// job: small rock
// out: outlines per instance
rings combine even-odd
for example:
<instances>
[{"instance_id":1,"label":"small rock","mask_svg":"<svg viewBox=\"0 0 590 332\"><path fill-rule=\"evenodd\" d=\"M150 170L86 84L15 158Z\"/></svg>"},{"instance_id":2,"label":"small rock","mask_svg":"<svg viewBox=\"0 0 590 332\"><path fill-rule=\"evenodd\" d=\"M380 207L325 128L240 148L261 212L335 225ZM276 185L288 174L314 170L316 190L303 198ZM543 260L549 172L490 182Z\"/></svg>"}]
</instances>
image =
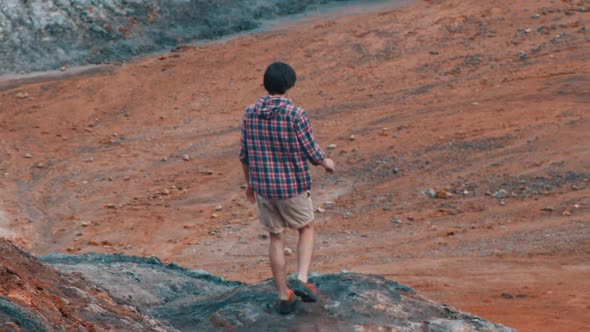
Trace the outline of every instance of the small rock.
<instances>
[{"instance_id":1,"label":"small rock","mask_svg":"<svg viewBox=\"0 0 590 332\"><path fill-rule=\"evenodd\" d=\"M469 191L465 189L462 191L463 196L464 195L468 195L469 193Z\"/></svg>"},{"instance_id":2,"label":"small rock","mask_svg":"<svg viewBox=\"0 0 590 332\"><path fill-rule=\"evenodd\" d=\"M213 173L213 170L202 170L204 171L200 171L199 173L205 175L213 175L214 171Z\"/></svg>"},{"instance_id":3,"label":"small rock","mask_svg":"<svg viewBox=\"0 0 590 332\"><path fill-rule=\"evenodd\" d=\"M532 18L530 19L536 19L540 18L540 15L537 13L536 13L530 17Z\"/></svg>"},{"instance_id":4,"label":"small rock","mask_svg":"<svg viewBox=\"0 0 590 332\"><path fill-rule=\"evenodd\" d=\"M394 218L390 221L393 223L398 224L402 224L402 220L399 218Z\"/></svg>"},{"instance_id":5,"label":"small rock","mask_svg":"<svg viewBox=\"0 0 590 332\"><path fill-rule=\"evenodd\" d=\"M454 196L453 195L453 194L444 189L441 189L437 191L435 196L439 199L448 199Z\"/></svg>"},{"instance_id":6,"label":"small rock","mask_svg":"<svg viewBox=\"0 0 590 332\"><path fill-rule=\"evenodd\" d=\"M326 209L331 209L335 207L335 203L331 201L326 201L323 203L323 207Z\"/></svg>"},{"instance_id":7,"label":"small rock","mask_svg":"<svg viewBox=\"0 0 590 332\"><path fill-rule=\"evenodd\" d=\"M116 209L116 205L111 203L110 203L106 205L106 208L112 209Z\"/></svg>"},{"instance_id":8,"label":"small rock","mask_svg":"<svg viewBox=\"0 0 590 332\"><path fill-rule=\"evenodd\" d=\"M429 189L425 192L427 196L431 198L435 198L436 197L436 193L433 189Z\"/></svg>"},{"instance_id":9,"label":"small rock","mask_svg":"<svg viewBox=\"0 0 590 332\"><path fill-rule=\"evenodd\" d=\"M500 296L503 298L508 299L512 299L515 297L512 295L507 293L503 293Z\"/></svg>"},{"instance_id":10,"label":"small rock","mask_svg":"<svg viewBox=\"0 0 590 332\"><path fill-rule=\"evenodd\" d=\"M91 225L91 222L87 221L84 221L80 223L81 227L87 227Z\"/></svg>"},{"instance_id":11,"label":"small rock","mask_svg":"<svg viewBox=\"0 0 590 332\"><path fill-rule=\"evenodd\" d=\"M23 157L28 159L32 158L32 155L29 153L25 153L23 156Z\"/></svg>"},{"instance_id":12,"label":"small rock","mask_svg":"<svg viewBox=\"0 0 590 332\"><path fill-rule=\"evenodd\" d=\"M215 219L219 218L219 215L215 213L214 213L211 215L211 219Z\"/></svg>"},{"instance_id":13,"label":"small rock","mask_svg":"<svg viewBox=\"0 0 590 332\"><path fill-rule=\"evenodd\" d=\"M502 200L501 200L497 203L501 206L505 206L505 202Z\"/></svg>"},{"instance_id":14,"label":"small rock","mask_svg":"<svg viewBox=\"0 0 590 332\"><path fill-rule=\"evenodd\" d=\"M393 172L395 173L393 174L397 174L401 171L397 168L394 168Z\"/></svg>"},{"instance_id":15,"label":"small rock","mask_svg":"<svg viewBox=\"0 0 590 332\"><path fill-rule=\"evenodd\" d=\"M563 211L562 214L564 216L571 216L572 214L571 212L566 210L567 211Z\"/></svg>"},{"instance_id":16,"label":"small rock","mask_svg":"<svg viewBox=\"0 0 590 332\"><path fill-rule=\"evenodd\" d=\"M507 191L503 189L499 189L501 190L497 190L494 194L494 197L498 199L499 199L503 198L507 196Z\"/></svg>"},{"instance_id":17,"label":"small rock","mask_svg":"<svg viewBox=\"0 0 590 332\"><path fill-rule=\"evenodd\" d=\"M319 206L316 210L316 212L321 213L325 212L326 210L320 207Z\"/></svg>"},{"instance_id":18,"label":"small rock","mask_svg":"<svg viewBox=\"0 0 590 332\"><path fill-rule=\"evenodd\" d=\"M221 211L223 209L222 205L218 205L216 206L215 207L216 212L217 211Z\"/></svg>"},{"instance_id":19,"label":"small rock","mask_svg":"<svg viewBox=\"0 0 590 332\"><path fill-rule=\"evenodd\" d=\"M183 160L185 161L189 161L190 160L190 156L188 154L184 154L183 156Z\"/></svg>"},{"instance_id":20,"label":"small rock","mask_svg":"<svg viewBox=\"0 0 590 332\"><path fill-rule=\"evenodd\" d=\"M29 94L25 92L20 92L16 94L15 97L19 99L24 99L29 98Z\"/></svg>"},{"instance_id":21,"label":"small rock","mask_svg":"<svg viewBox=\"0 0 590 332\"><path fill-rule=\"evenodd\" d=\"M64 72L67 71L68 67L66 66L62 66L61 68L60 66L60 71Z\"/></svg>"},{"instance_id":22,"label":"small rock","mask_svg":"<svg viewBox=\"0 0 590 332\"><path fill-rule=\"evenodd\" d=\"M293 250L287 247L285 247L284 250L284 254L288 256L292 255L293 254Z\"/></svg>"},{"instance_id":23,"label":"small rock","mask_svg":"<svg viewBox=\"0 0 590 332\"><path fill-rule=\"evenodd\" d=\"M355 141L356 139L355 135L350 135L349 140L351 141Z\"/></svg>"},{"instance_id":24,"label":"small rock","mask_svg":"<svg viewBox=\"0 0 590 332\"><path fill-rule=\"evenodd\" d=\"M166 196L169 195L170 195L170 191L169 190L165 188L165 190L164 188L161 192L161 194Z\"/></svg>"},{"instance_id":25,"label":"small rock","mask_svg":"<svg viewBox=\"0 0 590 332\"><path fill-rule=\"evenodd\" d=\"M244 184L240 186L241 189L245 189L248 187L246 186L248 185Z\"/></svg>"},{"instance_id":26,"label":"small rock","mask_svg":"<svg viewBox=\"0 0 590 332\"><path fill-rule=\"evenodd\" d=\"M268 239L268 235L266 234L261 234L257 236L259 237L257 238L264 240Z\"/></svg>"},{"instance_id":27,"label":"small rock","mask_svg":"<svg viewBox=\"0 0 590 332\"><path fill-rule=\"evenodd\" d=\"M449 230L446 234L447 236L451 236L455 235L455 232L451 230L450 232Z\"/></svg>"},{"instance_id":28,"label":"small rock","mask_svg":"<svg viewBox=\"0 0 590 332\"><path fill-rule=\"evenodd\" d=\"M550 207L545 207L541 209L541 211L550 212L552 212L554 209Z\"/></svg>"},{"instance_id":29,"label":"small rock","mask_svg":"<svg viewBox=\"0 0 590 332\"><path fill-rule=\"evenodd\" d=\"M338 146L335 144L331 144L329 145L328 145L327 149L332 150L336 148Z\"/></svg>"},{"instance_id":30,"label":"small rock","mask_svg":"<svg viewBox=\"0 0 590 332\"><path fill-rule=\"evenodd\" d=\"M523 61L527 59L527 55L526 52L522 51L520 51L519 54L519 59Z\"/></svg>"},{"instance_id":31,"label":"small rock","mask_svg":"<svg viewBox=\"0 0 590 332\"><path fill-rule=\"evenodd\" d=\"M42 163L38 163L34 166L37 168L41 169L45 167L46 166Z\"/></svg>"}]
</instances>

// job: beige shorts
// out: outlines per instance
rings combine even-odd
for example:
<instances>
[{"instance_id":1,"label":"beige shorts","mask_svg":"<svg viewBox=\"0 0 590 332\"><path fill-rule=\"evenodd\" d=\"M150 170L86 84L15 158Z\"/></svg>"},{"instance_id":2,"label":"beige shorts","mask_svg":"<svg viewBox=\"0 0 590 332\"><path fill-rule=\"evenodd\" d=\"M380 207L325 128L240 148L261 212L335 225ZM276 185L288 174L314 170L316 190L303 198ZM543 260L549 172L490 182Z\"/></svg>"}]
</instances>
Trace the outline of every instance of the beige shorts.
<instances>
[{"instance_id":1,"label":"beige shorts","mask_svg":"<svg viewBox=\"0 0 590 332\"><path fill-rule=\"evenodd\" d=\"M286 228L297 229L304 227L311 223L314 219L313 207L310 192L307 191L295 197L287 199L267 199L257 194L256 196L260 222L265 229L271 233L282 233Z\"/></svg>"}]
</instances>

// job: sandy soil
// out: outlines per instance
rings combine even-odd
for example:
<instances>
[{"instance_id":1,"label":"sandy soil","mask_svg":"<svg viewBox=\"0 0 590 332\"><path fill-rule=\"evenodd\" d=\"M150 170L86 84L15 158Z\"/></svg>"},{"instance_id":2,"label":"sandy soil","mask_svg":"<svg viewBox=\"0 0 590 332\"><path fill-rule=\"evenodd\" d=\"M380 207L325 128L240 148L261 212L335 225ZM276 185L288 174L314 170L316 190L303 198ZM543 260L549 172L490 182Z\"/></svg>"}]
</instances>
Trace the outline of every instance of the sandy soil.
<instances>
[{"instance_id":1,"label":"sandy soil","mask_svg":"<svg viewBox=\"0 0 590 332\"><path fill-rule=\"evenodd\" d=\"M289 61L299 73L299 82L289 96L306 108L321 146L338 145L331 153L339 170L332 176L315 169L314 203L319 206L330 200L336 206L316 215L319 233L313 271L321 273L343 270L382 274L411 286L431 298L523 331L586 331L590 325L590 71L588 1L521 1L431 0L395 10L343 17L328 17L222 43L182 48L171 54L141 60L102 72L11 87L8 82L0 96L0 178L0 236L10 237L37 254L53 252L84 253L93 251L157 257L242 281L254 281L270 277L264 240L256 219L256 209L244 200L238 156L240 121L244 107L262 94L261 74L267 64L276 60ZM429 198L428 188L451 198ZM289 247L296 250L292 232Z\"/></svg>"}]
</instances>

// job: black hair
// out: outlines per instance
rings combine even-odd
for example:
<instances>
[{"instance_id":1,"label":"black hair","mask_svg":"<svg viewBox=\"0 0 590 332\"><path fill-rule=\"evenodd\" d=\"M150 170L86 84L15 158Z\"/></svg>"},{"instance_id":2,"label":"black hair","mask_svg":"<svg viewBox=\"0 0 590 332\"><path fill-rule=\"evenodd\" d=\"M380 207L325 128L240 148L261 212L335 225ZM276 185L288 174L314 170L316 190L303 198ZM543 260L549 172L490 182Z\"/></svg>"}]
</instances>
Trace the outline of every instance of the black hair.
<instances>
[{"instance_id":1,"label":"black hair","mask_svg":"<svg viewBox=\"0 0 590 332\"><path fill-rule=\"evenodd\" d=\"M264 86L269 94L274 95L285 94L287 90L288 90L294 86L296 81L296 74L293 68L289 65L285 63L281 62L275 62L268 66L264 74Z\"/></svg>"}]
</instances>

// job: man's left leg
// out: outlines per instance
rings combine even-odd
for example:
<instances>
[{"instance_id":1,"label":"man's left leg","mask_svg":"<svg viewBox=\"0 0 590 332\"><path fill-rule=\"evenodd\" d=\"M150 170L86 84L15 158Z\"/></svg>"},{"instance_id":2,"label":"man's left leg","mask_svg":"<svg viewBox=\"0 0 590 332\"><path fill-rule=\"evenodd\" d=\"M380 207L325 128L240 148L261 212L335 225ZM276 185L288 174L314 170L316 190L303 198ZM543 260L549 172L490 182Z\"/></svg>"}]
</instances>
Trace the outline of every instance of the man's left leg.
<instances>
[{"instance_id":1,"label":"man's left leg","mask_svg":"<svg viewBox=\"0 0 590 332\"><path fill-rule=\"evenodd\" d=\"M286 276L286 265L284 252L285 236L285 231L280 233L269 233L270 237L269 255L271 268L275 282L279 292L279 296L281 300L288 300L290 296L289 288L288 288Z\"/></svg>"}]
</instances>

